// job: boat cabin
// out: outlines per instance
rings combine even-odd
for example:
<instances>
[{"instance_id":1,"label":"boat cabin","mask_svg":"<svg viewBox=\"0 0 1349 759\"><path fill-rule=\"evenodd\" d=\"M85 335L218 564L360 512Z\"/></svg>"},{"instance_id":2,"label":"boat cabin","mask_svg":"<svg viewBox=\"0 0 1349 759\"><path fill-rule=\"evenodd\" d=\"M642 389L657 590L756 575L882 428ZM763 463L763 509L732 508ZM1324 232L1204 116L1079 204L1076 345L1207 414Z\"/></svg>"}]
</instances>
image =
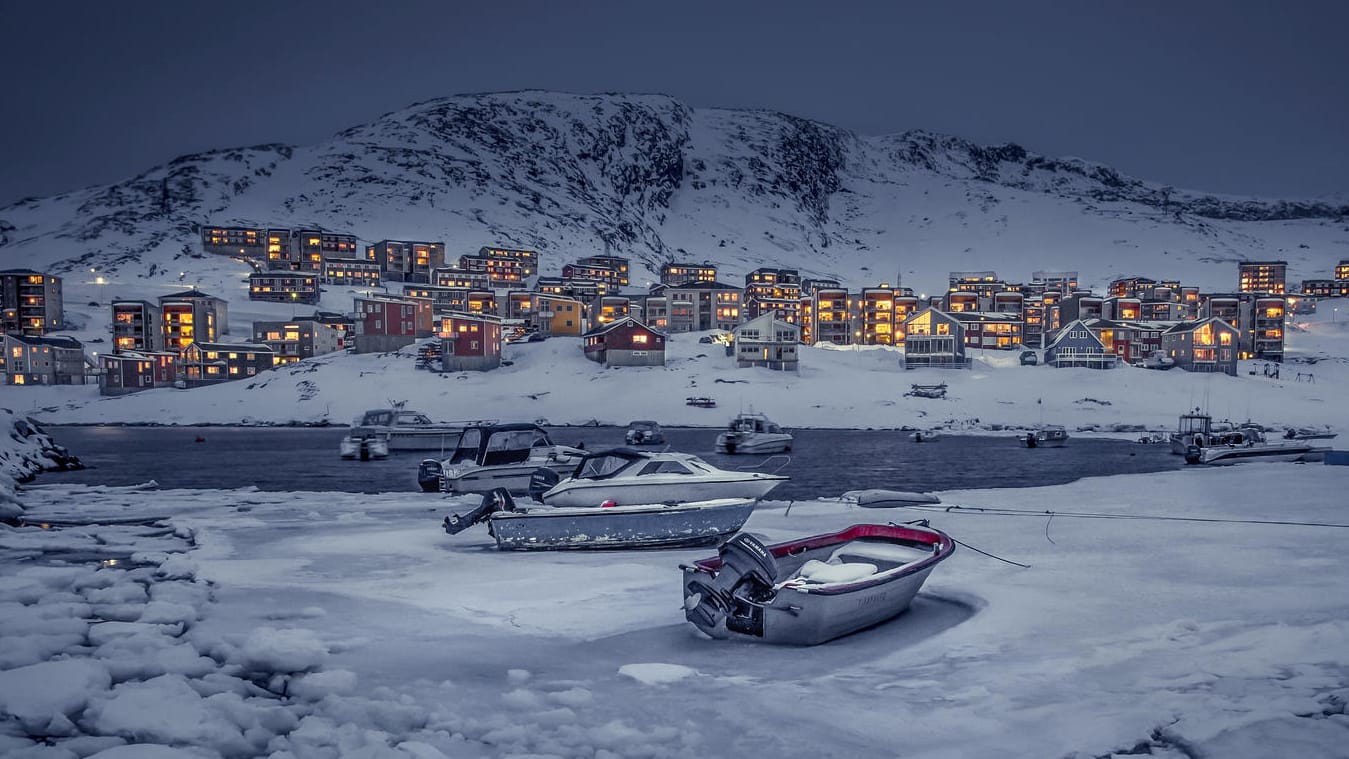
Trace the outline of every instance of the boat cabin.
<instances>
[{"instance_id":1,"label":"boat cabin","mask_svg":"<svg viewBox=\"0 0 1349 759\"><path fill-rule=\"evenodd\" d=\"M728 431L746 433L772 433L776 434L784 432L779 425L769 420L761 414L742 414L731 421L728 426Z\"/></svg>"},{"instance_id":2,"label":"boat cabin","mask_svg":"<svg viewBox=\"0 0 1349 759\"><path fill-rule=\"evenodd\" d=\"M689 454L653 454L629 448L617 448L585 455L572 475L573 479L599 480L612 478L620 474L636 476L656 474L705 474L712 471L704 462Z\"/></svg>"},{"instance_id":3,"label":"boat cabin","mask_svg":"<svg viewBox=\"0 0 1349 759\"><path fill-rule=\"evenodd\" d=\"M435 425L430 418L420 412L392 409L366 410L355 426L364 427L414 427Z\"/></svg>"},{"instance_id":4,"label":"boat cabin","mask_svg":"<svg viewBox=\"0 0 1349 759\"><path fill-rule=\"evenodd\" d=\"M471 426L465 429L457 447L450 460L450 464L470 463L485 466L519 463L529 461L531 452L536 448L550 448L554 445L544 430L535 424L527 423Z\"/></svg>"}]
</instances>

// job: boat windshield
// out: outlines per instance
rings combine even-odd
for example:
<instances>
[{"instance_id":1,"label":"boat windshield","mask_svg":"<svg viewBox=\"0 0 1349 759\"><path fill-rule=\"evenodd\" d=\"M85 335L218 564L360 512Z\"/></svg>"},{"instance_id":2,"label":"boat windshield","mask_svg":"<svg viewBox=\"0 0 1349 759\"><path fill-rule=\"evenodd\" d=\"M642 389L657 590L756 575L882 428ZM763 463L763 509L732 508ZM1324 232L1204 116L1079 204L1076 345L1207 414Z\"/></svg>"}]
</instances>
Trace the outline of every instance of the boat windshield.
<instances>
[{"instance_id":1,"label":"boat windshield","mask_svg":"<svg viewBox=\"0 0 1349 759\"><path fill-rule=\"evenodd\" d=\"M537 429L520 429L518 430L504 430L493 432L488 438L481 463L485 466L521 462L528 460L532 449L551 447L551 442L544 431Z\"/></svg>"},{"instance_id":2,"label":"boat windshield","mask_svg":"<svg viewBox=\"0 0 1349 759\"><path fill-rule=\"evenodd\" d=\"M574 476L578 479L601 479L610 477L625 469L635 461L631 458L618 455L597 455L586 457L582 462Z\"/></svg>"},{"instance_id":3,"label":"boat windshield","mask_svg":"<svg viewBox=\"0 0 1349 759\"><path fill-rule=\"evenodd\" d=\"M641 431L652 431L658 429L658 425L652 421L635 421L630 424L630 430Z\"/></svg>"},{"instance_id":4,"label":"boat windshield","mask_svg":"<svg viewBox=\"0 0 1349 759\"><path fill-rule=\"evenodd\" d=\"M427 426L432 424L432 421L426 416L422 414L414 412L401 412L397 415L396 422L397 426Z\"/></svg>"},{"instance_id":5,"label":"boat windshield","mask_svg":"<svg viewBox=\"0 0 1349 759\"><path fill-rule=\"evenodd\" d=\"M361 426L390 426L393 420L394 412L390 410L382 409L380 410L371 410L364 413L359 424Z\"/></svg>"}]
</instances>

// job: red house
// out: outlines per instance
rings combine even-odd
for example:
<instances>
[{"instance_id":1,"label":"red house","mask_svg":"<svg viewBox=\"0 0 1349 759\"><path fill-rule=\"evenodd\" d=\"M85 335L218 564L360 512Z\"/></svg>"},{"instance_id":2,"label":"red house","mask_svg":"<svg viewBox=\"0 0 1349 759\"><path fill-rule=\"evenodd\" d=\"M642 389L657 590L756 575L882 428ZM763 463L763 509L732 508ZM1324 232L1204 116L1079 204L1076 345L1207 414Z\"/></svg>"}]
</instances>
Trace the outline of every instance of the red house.
<instances>
[{"instance_id":1,"label":"red house","mask_svg":"<svg viewBox=\"0 0 1349 759\"><path fill-rule=\"evenodd\" d=\"M585 357L608 366L663 366L665 362L665 347L666 335L650 328L632 317L625 317L597 327L583 334L583 348Z\"/></svg>"},{"instance_id":2,"label":"red house","mask_svg":"<svg viewBox=\"0 0 1349 759\"><path fill-rule=\"evenodd\" d=\"M354 297L355 322L354 337L355 353L388 352L412 344L417 336L417 305L406 300L380 296Z\"/></svg>"},{"instance_id":3,"label":"red house","mask_svg":"<svg viewBox=\"0 0 1349 759\"><path fill-rule=\"evenodd\" d=\"M117 353L100 355L100 393L104 395L119 395L152 388L172 386L177 376L179 365L179 354L167 352L138 352L125 351Z\"/></svg>"},{"instance_id":4,"label":"red house","mask_svg":"<svg viewBox=\"0 0 1349 759\"><path fill-rule=\"evenodd\" d=\"M442 371L486 371L498 367L501 361L502 331L500 318L492 315L454 312L442 319L439 334L442 344Z\"/></svg>"}]
</instances>

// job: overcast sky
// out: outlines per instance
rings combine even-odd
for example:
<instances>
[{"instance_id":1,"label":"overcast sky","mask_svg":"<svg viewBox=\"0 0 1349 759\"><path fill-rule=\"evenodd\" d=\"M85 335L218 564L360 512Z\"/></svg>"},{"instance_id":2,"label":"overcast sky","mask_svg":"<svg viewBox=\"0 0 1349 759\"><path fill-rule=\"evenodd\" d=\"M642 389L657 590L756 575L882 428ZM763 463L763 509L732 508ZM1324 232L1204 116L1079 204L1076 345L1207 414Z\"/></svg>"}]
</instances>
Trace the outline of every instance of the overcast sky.
<instances>
[{"instance_id":1,"label":"overcast sky","mask_svg":"<svg viewBox=\"0 0 1349 759\"><path fill-rule=\"evenodd\" d=\"M874 135L921 128L990 143L1015 141L1040 154L1080 156L1112 165L1129 174L1186 188L1244 195L1297 198L1349 192L1349 2L968 1L923 3L767 2L350 2L67 2L6 2L0 54L0 207L18 199L123 179L184 153L269 142L308 144L416 101L458 93L536 88L583 92L664 92L697 106L770 108Z\"/></svg>"}]
</instances>

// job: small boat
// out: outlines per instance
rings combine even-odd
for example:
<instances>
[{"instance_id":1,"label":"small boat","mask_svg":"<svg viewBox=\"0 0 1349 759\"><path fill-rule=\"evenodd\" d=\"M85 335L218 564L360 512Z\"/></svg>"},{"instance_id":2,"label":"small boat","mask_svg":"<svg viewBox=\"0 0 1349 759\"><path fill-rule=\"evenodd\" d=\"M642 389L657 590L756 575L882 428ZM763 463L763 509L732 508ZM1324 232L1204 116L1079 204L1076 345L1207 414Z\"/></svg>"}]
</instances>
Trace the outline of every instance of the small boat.
<instances>
[{"instance_id":1,"label":"small boat","mask_svg":"<svg viewBox=\"0 0 1349 759\"><path fill-rule=\"evenodd\" d=\"M908 436L910 440L917 443L930 442L935 442L941 439L942 435L937 430L918 430L913 432Z\"/></svg>"},{"instance_id":2,"label":"small boat","mask_svg":"<svg viewBox=\"0 0 1349 759\"><path fill-rule=\"evenodd\" d=\"M918 506L931 505L940 503L940 497L927 493L923 493L882 489L868 489L844 492L841 499L863 508L894 508L908 506Z\"/></svg>"},{"instance_id":3,"label":"small boat","mask_svg":"<svg viewBox=\"0 0 1349 759\"><path fill-rule=\"evenodd\" d=\"M618 505L603 504L584 507L560 507L534 503L518 505L503 488L486 494L478 507L463 515L455 514L445 518L443 526L447 534L455 534L474 524L486 522L499 550L625 549L692 546L713 544L738 531L753 511L755 499L721 499L695 502Z\"/></svg>"},{"instance_id":4,"label":"small boat","mask_svg":"<svg viewBox=\"0 0 1349 759\"><path fill-rule=\"evenodd\" d=\"M713 638L737 638L790 645L815 645L879 624L905 611L934 567L954 553L955 542L943 532L925 526L862 524L837 532L767 546L749 534L739 533L720 548L717 556L682 566L685 618Z\"/></svg>"},{"instance_id":5,"label":"small boat","mask_svg":"<svg viewBox=\"0 0 1349 759\"><path fill-rule=\"evenodd\" d=\"M548 470L538 472L529 487L531 495L547 505L573 507L595 506L603 502L613 502L619 505L650 503L671 503L736 498L761 498L789 477L782 475L753 471L733 471L720 469L691 454L672 452L647 452L626 447L583 455L571 476L560 480Z\"/></svg>"},{"instance_id":6,"label":"small boat","mask_svg":"<svg viewBox=\"0 0 1349 759\"><path fill-rule=\"evenodd\" d=\"M686 405L703 408L715 408L717 404L714 399L707 397L688 397L686 400Z\"/></svg>"},{"instance_id":7,"label":"small boat","mask_svg":"<svg viewBox=\"0 0 1349 759\"><path fill-rule=\"evenodd\" d=\"M1018 438L1022 446L1029 448L1063 447L1069 438L1069 434L1064 427L1056 425L1044 425Z\"/></svg>"},{"instance_id":8,"label":"small boat","mask_svg":"<svg viewBox=\"0 0 1349 759\"><path fill-rule=\"evenodd\" d=\"M655 421L645 420L638 420L630 423L625 435L625 442L629 445L663 445L665 441L661 428Z\"/></svg>"},{"instance_id":9,"label":"small boat","mask_svg":"<svg viewBox=\"0 0 1349 759\"><path fill-rule=\"evenodd\" d=\"M1276 441L1267 441L1259 428L1255 426L1246 426L1235 430L1211 434L1206 438L1198 434L1185 454L1187 464L1231 464L1252 461L1319 461L1329 447L1316 445L1308 441L1283 439Z\"/></svg>"},{"instance_id":10,"label":"small boat","mask_svg":"<svg viewBox=\"0 0 1349 759\"><path fill-rule=\"evenodd\" d=\"M389 453L388 440L372 432L362 432L354 430L341 439L339 448L341 459L358 459L362 461L386 458Z\"/></svg>"},{"instance_id":11,"label":"small boat","mask_svg":"<svg viewBox=\"0 0 1349 759\"><path fill-rule=\"evenodd\" d=\"M426 414L405 409L403 402L396 402L387 408L367 410L353 422L353 435L375 434L386 439L389 451L422 450L449 451L455 449L465 428L472 425L487 423L483 421L434 423Z\"/></svg>"},{"instance_id":12,"label":"small boat","mask_svg":"<svg viewBox=\"0 0 1349 759\"><path fill-rule=\"evenodd\" d=\"M762 414L750 412L740 414L731 421L726 429L718 435L714 446L718 453L733 454L760 454L786 452L792 450L793 436Z\"/></svg>"},{"instance_id":13,"label":"small boat","mask_svg":"<svg viewBox=\"0 0 1349 759\"><path fill-rule=\"evenodd\" d=\"M1283 437L1287 440L1326 440L1336 438L1338 433L1332 430L1328 425L1324 427L1314 427L1288 428Z\"/></svg>"},{"instance_id":14,"label":"small boat","mask_svg":"<svg viewBox=\"0 0 1349 759\"><path fill-rule=\"evenodd\" d=\"M1251 421L1239 425L1227 420L1214 421L1211 416L1196 408L1193 412L1180 415L1177 430L1169 436L1172 454L1190 456L1194 447L1203 448L1221 444L1225 445L1236 440L1243 444L1252 439L1264 441L1264 427Z\"/></svg>"},{"instance_id":15,"label":"small boat","mask_svg":"<svg viewBox=\"0 0 1349 759\"><path fill-rule=\"evenodd\" d=\"M532 423L472 425L464 430L451 457L443 461L424 459L418 467L418 484L427 492L441 491L458 494L488 492L500 488L513 492L526 492L532 475L540 468L552 469L560 474L572 472L586 452L582 449L552 444L545 430Z\"/></svg>"}]
</instances>

